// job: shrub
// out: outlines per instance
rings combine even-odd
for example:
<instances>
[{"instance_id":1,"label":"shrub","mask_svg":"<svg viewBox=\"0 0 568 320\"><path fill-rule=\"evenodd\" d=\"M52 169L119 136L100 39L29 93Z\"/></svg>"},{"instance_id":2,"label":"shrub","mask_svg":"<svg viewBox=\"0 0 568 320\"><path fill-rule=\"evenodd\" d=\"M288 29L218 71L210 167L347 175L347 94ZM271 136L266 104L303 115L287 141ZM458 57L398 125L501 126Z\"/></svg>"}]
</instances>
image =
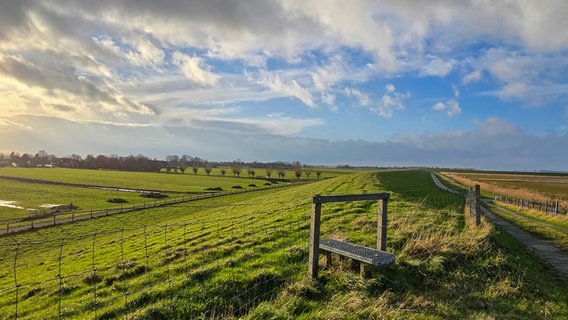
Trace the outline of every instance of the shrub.
<instances>
[{"instance_id":1,"label":"shrub","mask_svg":"<svg viewBox=\"0 0 568 320\"><path fill-rule=\"evenodd\" d=\"M142 193L141 192L140 197L156 199L160 199L168 197L169 196L158 192L150 192L148 193Z\"/></svg>"},{"instance_id":2,"label":"shrub","mask_svg":"<svg viewBox=\"0 0 568 320\"><path fill-rule=\"evenodd\" d=\"M120 198L113 198L105 200L110 203L127 203L128 201L124 199Z\"/></svg>"}]
</instances>

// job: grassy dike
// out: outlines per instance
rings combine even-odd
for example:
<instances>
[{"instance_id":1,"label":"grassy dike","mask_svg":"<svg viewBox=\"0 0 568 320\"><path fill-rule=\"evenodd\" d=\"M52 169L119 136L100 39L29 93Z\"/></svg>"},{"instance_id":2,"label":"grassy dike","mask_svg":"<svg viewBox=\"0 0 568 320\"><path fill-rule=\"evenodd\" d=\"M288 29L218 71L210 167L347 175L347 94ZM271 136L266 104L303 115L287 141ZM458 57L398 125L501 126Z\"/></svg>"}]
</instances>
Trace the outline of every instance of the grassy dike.
<instances>
[{"instance_id":1,"label":"grassy dike","mask_svg":"<svg viewBox=\"0 0 568 320\"><path fill-rule=\"evenodd\" d=\"M461 200L436 189L426 171L380 172L377 177L380 182L379 189L393 192L393 200L390 205L388 250L397 254L396 266L381 271L377 271L368 279L360 279L357 274L340 271L336 269L324 270L319 281L302 280L290 286L276 299L261 305L249 315L248 319L359 319L363 318L380 319L537 319L545 318L568 319L568 294L565 289L568 282L556 277L512 238L483 221L480 228L465 222ZM342 229L357 230L362 223L359 217L345 222ZM347 238L354 239L356 235Z\"/></svg>"},{"instance_id":2,"label":"grassy dike","mask_svg":"<svg viewBox=\"0 0 568 320\"><path fill-rule=\"evenodd\" d=\"M106 319L120 318L161 319L214 318L281 319L318 319L399 318L422 319L503 319L568 318L567 282L555 278L513 240L484 222L480 227L470 226L464 218L462 199L439 190L433 183L427 171L385 171L380 173L364 172L282 189L235 195L178 206L133 212L0 238L0 318L47 318ZM311 195L390 191L393 199L389 204L388 250L396 254L396 266L373 271L367 279L360 279L358 274L335 267L321 270L319 281L309 280L306 275ZM322 219L322 237L330 236L369 246L374 246L377 208L375 202L325 204Z\"/></svg>"}]
</instances>

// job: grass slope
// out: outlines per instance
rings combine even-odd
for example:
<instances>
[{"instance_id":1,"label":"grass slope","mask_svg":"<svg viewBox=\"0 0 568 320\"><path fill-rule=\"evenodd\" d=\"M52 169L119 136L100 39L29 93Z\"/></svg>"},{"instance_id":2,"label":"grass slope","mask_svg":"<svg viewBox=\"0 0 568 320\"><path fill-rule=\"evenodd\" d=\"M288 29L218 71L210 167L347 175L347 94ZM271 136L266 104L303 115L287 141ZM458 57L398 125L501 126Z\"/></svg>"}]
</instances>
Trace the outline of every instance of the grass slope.
<instances>
[{"instance_id":1,"label":"grass slope","mask_svg":"<svg viewBox=\"0 0 568 320\"><path fill-rule=\"evenodd\" d=\"M220 318L289 319L423 318L427 319L498 318L532 319L545 317L568 318L566 283L552 278L544 267L497 230L486 224L479 228L470 227L464 219L462 198L448 195L434 187L427 171L399 171L401 172L359 173L290 188L235 195L179 206L127 213L0 238L0 318L45 318L62 316L80 319L108 319L122 317L152 319ZM389 204L388 250L397 254L397 263L393 268L373 271L368 279L360 279L357 274L334 267L322 270L319 282L306 279L311 194L365 193L391 191L394 197ZM374 246L377 205L371 202L326 204L323 208L322 235L338 237L360 244ZM494 243L507 243L504 250Z\"/></svg>"},{"instance_id":2,"label":"grass slope","mask_svg":"<svg viewBox=\"0 0 568 320\"><path fill-rule=\"evenodd\" d=\"M244 177L195 175L191 174L175 174L144 172L133 172L102 170L91 170L56 168L19 168L7 167L5 168L0 168L0 176L4 176L42 180L76 184L81 184L97 186L106 186L150 190L177 192L204 192L206 188L219 187L229 191L233 186L238 185L245 187L250 184L263 184L265 180L251 179Z\"/></svg>"}]
</instances>

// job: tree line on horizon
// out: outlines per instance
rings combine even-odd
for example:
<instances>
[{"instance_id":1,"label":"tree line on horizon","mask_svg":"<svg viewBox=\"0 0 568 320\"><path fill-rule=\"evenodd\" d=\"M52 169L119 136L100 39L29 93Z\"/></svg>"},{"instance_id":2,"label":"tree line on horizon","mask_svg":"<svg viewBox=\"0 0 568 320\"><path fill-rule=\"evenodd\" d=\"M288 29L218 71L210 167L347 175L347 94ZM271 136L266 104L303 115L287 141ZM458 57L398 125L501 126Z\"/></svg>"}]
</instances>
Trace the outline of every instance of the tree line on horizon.
<instances>
[{"instance_id":1,"label":"tree line on horizon","mask_svg":"<svg viewBox=\"0 0 568 320\"><path fill-rule=\"evenodd\" d=\"M290 162L244 162L239 159L228 161L215 162L187 155L167 155L164 160L148 157L142 154L125 156L112 155L110 156L89 154L84 158L76 154L63 157L58 157L43 150L39 150L36 154L12 152L8 154L0 152L0 167L11 166L31 168L38 167L53 167L87 169L119 170L124 171L180 173L184 174L189 168L196 175L201 167L208 176L214 168L222 167L220 171L223 176L229 172L224 168L230 168L232 174L239 177L245 168L248 176L254 178L257 174L254 169L265 168L267 177L271 178L274 173L281 179L285 178L286 170L293 170L295 175L298 180L304 173L308 179L313 171L309 165L303 165L298 161ZM317 177L321 175L321 170L315 170Z\"/></svg>"}]
</instances>

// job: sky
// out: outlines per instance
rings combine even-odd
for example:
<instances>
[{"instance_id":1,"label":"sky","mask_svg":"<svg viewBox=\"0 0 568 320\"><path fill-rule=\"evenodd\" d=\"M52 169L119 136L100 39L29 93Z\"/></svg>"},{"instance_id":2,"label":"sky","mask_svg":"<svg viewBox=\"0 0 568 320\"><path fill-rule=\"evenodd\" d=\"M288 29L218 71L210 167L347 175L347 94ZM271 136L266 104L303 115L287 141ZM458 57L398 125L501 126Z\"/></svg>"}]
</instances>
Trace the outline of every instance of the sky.
<instances>
[{"instance_id":1,"label":"sky","mask_svg":"<svg viewBox=\"0 0 568 320\"><path fill-rule=\"evenodd\" d=\"M56 155L142 155L162 159L171 154L195 156L212 161L298 161L312 165L421 166L531 171L536 170L568 171L568 1L492 0L453 1L447 0L340 1L326 0L247 1L125 0L1 0L0 5L0 152L35 153L41 149Z\"/></svg>"}]
</instances>

